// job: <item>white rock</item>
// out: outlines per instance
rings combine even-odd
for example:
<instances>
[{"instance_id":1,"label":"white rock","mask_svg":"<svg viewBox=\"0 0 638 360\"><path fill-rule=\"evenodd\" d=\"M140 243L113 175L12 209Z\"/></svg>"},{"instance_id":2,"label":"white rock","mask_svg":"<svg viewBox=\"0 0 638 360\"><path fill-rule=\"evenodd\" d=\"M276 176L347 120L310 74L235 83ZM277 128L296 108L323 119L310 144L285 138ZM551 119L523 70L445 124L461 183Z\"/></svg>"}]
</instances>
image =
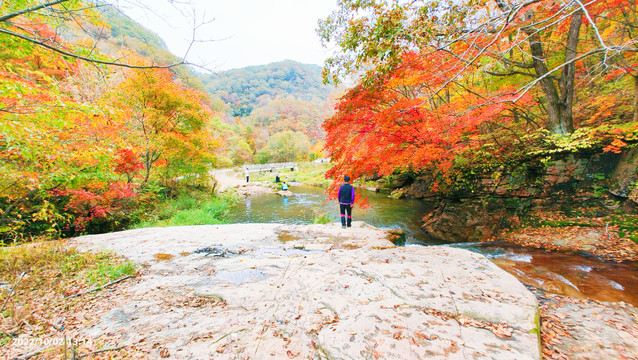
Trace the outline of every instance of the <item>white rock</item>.
<instances>
[{"instance_id":1,"label":"white rock","mask_svg":"<svg viewBox=\"0 0 638 360\"><path fill-rule=\"evenodd\" d=\"M316 358L359 359L379 357L386 359L540 359L539 342L536 326L537 303L535 297L517 280L482 256L462 249L432 246L394 247L387 239L384 231L360 224L344 231L338 224L297 226L269 224L237 224L143 229L77 238L72 244L87 250L109 249L134 260L151 264L137 282L129 282L125 293L114 297L109 309L104 311L98 324L85 330L87 335L96 337L108 333L123 333L124 342L134 343L147 336L144 344L159 344L169 350L172 358L259 359ZM514 332L509 339L500 338L489 330L490 323L502 323ZM278 241L276 236L282 232L300 236L293 244L303 245L304 251ZM228 257L215 257L194 251L205 248L226 249ZM209 305L183 305L184 299L210 299ZM155 261L156 253L174 254L171 260Z\"/></svg>"}]
</instances>

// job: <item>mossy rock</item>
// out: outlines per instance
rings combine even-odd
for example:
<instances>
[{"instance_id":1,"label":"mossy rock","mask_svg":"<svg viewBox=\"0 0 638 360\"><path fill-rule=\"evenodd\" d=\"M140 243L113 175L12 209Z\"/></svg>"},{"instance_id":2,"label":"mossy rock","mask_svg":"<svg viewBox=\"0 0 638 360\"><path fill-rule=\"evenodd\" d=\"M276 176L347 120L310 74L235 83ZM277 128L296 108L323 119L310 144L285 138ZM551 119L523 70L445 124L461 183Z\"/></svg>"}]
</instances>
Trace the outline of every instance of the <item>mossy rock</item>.
<instances>
[{"instance_id":1,"label":"mossy rock","mask_svg":"<svg viewBox=\"0 0 638 360\"><path fill-rule=\"evenodd\" d=\"M406 235L404 231L402 230L390 230L387 238L396 246L405 246L406 242Z\"/></svg>"}]
</instances>

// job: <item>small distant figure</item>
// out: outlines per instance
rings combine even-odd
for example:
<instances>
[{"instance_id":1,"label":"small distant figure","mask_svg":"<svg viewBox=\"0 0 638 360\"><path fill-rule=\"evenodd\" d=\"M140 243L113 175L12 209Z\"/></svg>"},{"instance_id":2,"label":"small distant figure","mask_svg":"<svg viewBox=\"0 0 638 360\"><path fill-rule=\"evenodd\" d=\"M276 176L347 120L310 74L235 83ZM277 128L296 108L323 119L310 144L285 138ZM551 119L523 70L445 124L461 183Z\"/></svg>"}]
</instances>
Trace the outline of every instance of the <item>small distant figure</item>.
<instances>
[{"instance_id":1,"label":"small distant figure","mask_svg":"<svg viewBox=\"0 0 638 360\"><path fill-rule=\"evenodd\" d=\"M284 181L282 185L282 191L286 191L288 190L288 186L285 181Z\"/></svg>"},{"instance_id":2,"label":"small distant figure","mask_svg":"<svg viewBox=\"0 0 638 360\"><path fill-rule=\"evenodd\" d=\"M278 173L277 172L275 179L275 183L277 183L281 182L280 178L280 174Z\"/></svg>"},{"instance_id":3,"label":"small distant figure","mask_svg":"<svg viewBox=\"0 0 638 360\"><path fill-rule=\"evenodd\" d=\"M246 181L248 184L249 180L250 173L247 167L246 166L245 170Z\"/></svg>"},{"instance_id":4,"label":"small distant figure","mask_svg":"<svg viewBox=\"0 0 638 360\"><path fill-rule=\"evenodd\" d=\"M338 199L340 206L340 214L341 218L342 228L351 227L351 223L352 219L351 215L352 211L352 204L354 203L355 195L355 191L353 187L349 184L350 178L347 174L344 178L345 183L340 186L338 194ZM347 213L347 219L345 218Z\"/></svg>"}]
</instances>

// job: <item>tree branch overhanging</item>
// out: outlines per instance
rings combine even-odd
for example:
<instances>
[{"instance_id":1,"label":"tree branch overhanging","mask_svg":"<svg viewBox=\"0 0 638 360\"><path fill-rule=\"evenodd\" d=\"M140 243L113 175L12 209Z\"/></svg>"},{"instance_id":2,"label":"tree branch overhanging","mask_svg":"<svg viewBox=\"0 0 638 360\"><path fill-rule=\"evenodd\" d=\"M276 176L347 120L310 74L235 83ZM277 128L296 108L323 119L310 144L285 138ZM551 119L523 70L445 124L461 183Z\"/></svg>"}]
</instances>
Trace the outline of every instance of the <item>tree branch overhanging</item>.
<instances>
[{"instance_id":1,"label":"tree branch overhanging","mask_svg":"<svg viewBox=\"0 0 638 360\"><path fill-rule=\"evenodd\" d=\"M211 68L205 65L201 65L185 61L195 43L209 42L214 40L201 40L196 38L196 32L200 27L214 21L203 19L199 22L193 10L193 36L188 45L186 53L173 63L163 64L153 62L149 65L138 65L121 61L121 59L107 60L97 59L91 55L98 42L94 43L94 49L90 49L89 55L82 55L72 51L52 39L38 37L37 33L22 28L10 20L21 16L24 17L44 9L47 11L46 17L63 21L73 21L82 28L82 23L72 14L86 10L107 6L120 11L117 5L121 1L107 1L102 3L90 2L88 6L74 8L67 5L70 0L52 0L34 6L28 7L6 14L0 14L0 33L26 41L51 51L96 65L102 65L122 67L133 69L163 69L186 65L192 66L210 72ZM130 2L142 6L148 10L152 10L135 0ZM174 4L186 4L185 2L169 1Z\"/></svg>"},{"instance_id":2,"label":"tree branch overhanging","mask_svg":"<svg viewBox=\"0 0 638 360\"><path fill-rule=\"evenodd\" d=\"M47 3L41 4L28 8L23 9L12 13L0 16L0 22L5 22L10 19L18 16L34 12L38 10L60 4L70 0L56 0Z\"/></svg>"},{"instance_id":3,"label":"tree branch overhanging","mask_svg":"<svg viewBox=\"0 0 638 360\"><path fill-rule=\"evenodd\" d=\"M183 60L175 63L164 65L155 64L149 65L136 65L113 61L102 60L91 58L77 54L71 52L49 44L39 39L21 34L2 28L0 28L0 33L4 33L4 34L19 38L63 55L72 57L81 60L93 63L137 69L167 68L170 68L181 65L190 64Z\"/></svg>"},{"instance_id":4,"label":"tree branch overhanging","mask_svg":"<svg viewBox=\"0 0 638 360\"><path fill-rule=\"evenodd\" d=\"M513 70L506 73L503 73L488 71L487 70L484 72L490 75L502 77L504 76L521 75L530 77L534 78L539 77L535 75L530 73L525 73L527 72Z\"/></svg>"}]
</instances>

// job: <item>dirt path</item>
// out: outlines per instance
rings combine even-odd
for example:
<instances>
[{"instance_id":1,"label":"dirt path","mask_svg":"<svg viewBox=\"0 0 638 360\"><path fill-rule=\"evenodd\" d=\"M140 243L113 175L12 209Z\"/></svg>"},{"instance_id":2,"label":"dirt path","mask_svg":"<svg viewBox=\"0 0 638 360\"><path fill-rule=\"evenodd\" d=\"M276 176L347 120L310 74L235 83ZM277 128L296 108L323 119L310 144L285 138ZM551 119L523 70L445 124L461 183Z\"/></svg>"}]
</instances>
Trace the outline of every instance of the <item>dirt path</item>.
<instances>
[{"instance_id":1,"label":"dirt path","mask_svg":"<svg viewBox=\"0 0 638 360\"><path fill-rule=\"evenodd\" d=\"M246 196L250 196L264 194L273 192L273 189L258 182L251 182L247 183L245 177L241 177L234 172L232 169L213 170L211 173L215 178L217 180L220 192L225 191L231 188L236 188L238 192Z\"/></svg>"},{"instance_id":2,"label":"dirt path","mask_svg":"<svg viewBox=\"0 0 638 360\"><path fill-rule=\"evenodd\" d=\"M241 178L234 173L233 169L222 169L220 170L215 170L211 172L217 181L220 187L220 191L224 191L228 189L246 184L245 178Z\"/></svg>"}]
</instances>

